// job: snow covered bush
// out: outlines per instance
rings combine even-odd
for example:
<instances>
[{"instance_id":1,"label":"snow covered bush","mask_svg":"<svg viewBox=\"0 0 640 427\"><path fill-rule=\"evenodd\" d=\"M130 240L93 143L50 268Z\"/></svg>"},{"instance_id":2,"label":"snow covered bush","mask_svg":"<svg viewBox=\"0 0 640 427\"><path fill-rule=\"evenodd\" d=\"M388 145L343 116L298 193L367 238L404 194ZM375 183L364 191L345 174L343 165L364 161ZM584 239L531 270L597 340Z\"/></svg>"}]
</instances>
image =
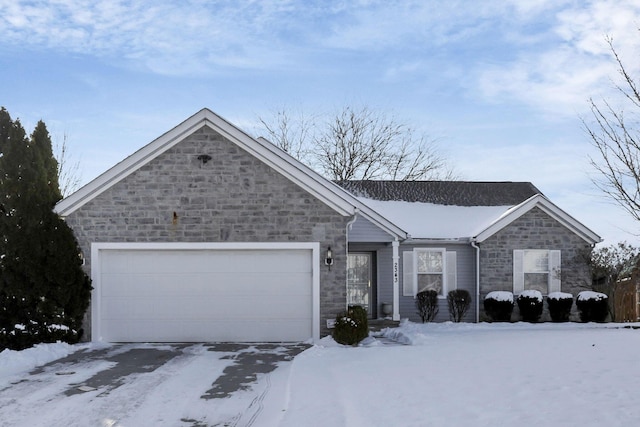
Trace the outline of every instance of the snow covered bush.
<instances>
[{"instance_id":1,"label":"snow covered bush","mask_svg":"<svg viewBox=\"0 0 640 427\"><path fill-rule=\"evenodd\" d=\"M484 307L485 313L489 316L492 321L498 322L502 321L506 322L510 321L514 305L513 294L507 291L492 291L484 298Z\"/></svg>"},{"instance_id":2,"label":"snow covered bush","mask_svg":"<svg viewBox=\"0 0 640 427\"><path fill-rule=\"evenodd\" d=\"M592 291L583 291L579 293L576 301L576 305L579 311L581 321L586 322L604 322L606 319L609 311L608 306L608 297L606 294Z\"/></svg>"},{"instance_id":3,"label":"snow covered bush","mask_svg":"<svg viewBox=\"0 0 640 427\"><path fill-rule=\"evenodd\" d=\"M450 317L453 322L461 322L464 316L470 307L471 299L470 293L467 290L459 289L448 291L447 300L449 309L449 313Z\"/></svg>"},{"instance_id":4,"label":"snow covered bush","mask_svg":"<svg viewBox=\"0 0 640 427\"><path fill-rule=\"evenodd\" d=\"M541 292L534 290L525 290L517 297L517 304L523 321L535 323L539 320L543 310L543 298Z\"/></svg>"},{"instance_id":5,"label":"snow covered bush","mask_svg":"<svg viewBox=\"0 0 640 427\"><path fill-rule=\"evenodd\" d=\"M416 296L415 304L418 312L421 318L423 323L429 322L433 321L439 310L438 303L438 293L434 290L427 290L425 291L419 292Z\"/></svg>"},{"instance_id":6,"label":"snow covered bush","mask_svg":"<svg viewBox=\"0 0 640 427\"><path fill-rule=\"evenodd\" d=\"M333 337L336 342L346 345L356 345L369 335L367 314L366 310L360 306L350 306L347 311L340 314L336 317L335 325L333 333Z\"/></svg>"},{"instance_id":7,"label":"snow covered bush","mask_svg":"<svg viewBox=\"0 0 640 427\"><path fill-rule=\"evenodd\" d=\"M571 310L573 303L573 295L569 293L557 292L553 292L548 295L547 302L550 316L553 322L567 322L569 319Z\"/></svg>"}]
</instances>

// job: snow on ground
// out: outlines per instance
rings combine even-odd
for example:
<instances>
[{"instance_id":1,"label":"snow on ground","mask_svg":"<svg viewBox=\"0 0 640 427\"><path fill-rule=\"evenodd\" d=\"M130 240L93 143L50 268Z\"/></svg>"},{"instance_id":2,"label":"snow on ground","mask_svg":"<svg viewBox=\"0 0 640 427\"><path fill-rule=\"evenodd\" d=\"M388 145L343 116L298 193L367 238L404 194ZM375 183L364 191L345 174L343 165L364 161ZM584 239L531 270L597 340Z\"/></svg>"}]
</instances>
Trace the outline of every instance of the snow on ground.
<instances>
[{"instance_id":1,"label":"snow on ground","mask_svg":"<svg viewBox=\"0 0 640 427\"><path fill-rule=\"evenodd\" d=\"M512 425L529 426L545 425L616 426L637 425L640 409L636 398L640 373L640 330L611 328L618 325L570 324L416 324L406 323L401 328L386 331L385 335L401 340L411 345L348 348L316 346L297 357L293 364L289 385L290 401L280 425L284 427L303 426L508 426Z\"/></svg>"},{"instance_id":2,"label":"snow on ground","mask_svg":"<svg viewBox=\"0 0 640 427\"><path fill-rule=\"evenodd\" d=\"M17 351L6 349L0 352L0 388L4 386L4 382L12 375L29 370L35 367L66 356L69 354L82 348L88 348L92 344L84 344L76 346L58 342L54 344L39 344L31 348L21 351Z\"/></svg>"},{"instance_id":3,"label":"snow on ground","mask_svg":"<svg viewBox=\"0 0 640 427\"><path fill-rule=\"evenodd\" d=\"M199 398L230 361L197 345L184 356L172 360L151 373L134 376L126 384L102 397L93 392L72 396L62 394L70 378L44 372L31 379L28 373L34 366L89 345L69 346L63 344L41 345L24 352L0 352L0 426L108 425L113 426L196 426L230 425L259 427L338 426L531 426L544 425L617 426L636 425L640 410L636 397L640 372L640 330L625 328L620 324L451 324L417 324L405 322L399 328L386 330L381 335L404 344L387 345L381 340L370 338L361 347L344 347L327 338L268 375L260 377L253 390L240 392L230 398L207 400ZM101 369L97 362L83 373L85 377ZM251 406L251 417L233 416Z\"/></svg>"}]
</instances>

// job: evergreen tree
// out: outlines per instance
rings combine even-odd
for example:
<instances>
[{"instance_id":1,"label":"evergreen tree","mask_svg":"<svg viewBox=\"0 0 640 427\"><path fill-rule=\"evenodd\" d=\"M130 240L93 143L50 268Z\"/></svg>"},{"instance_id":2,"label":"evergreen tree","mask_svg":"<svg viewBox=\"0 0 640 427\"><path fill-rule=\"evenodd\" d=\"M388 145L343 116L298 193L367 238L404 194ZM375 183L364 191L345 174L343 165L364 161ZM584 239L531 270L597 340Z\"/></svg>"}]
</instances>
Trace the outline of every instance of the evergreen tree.
<instances>
[{"instance_id":1,"label":"evergreen tree","mask_svg":"<svg viewBox=\"0 0 640 427\"><path fill-rule=\"evenodd\" d=\"M15 349L25 348L40 342L53 342L57 340L76 342L82 335L81 325L83 316L88 304L91 286L90 281L82 269L78 244L70 228L52 209L56 202L61 198L57 177L57 164L52 154L51 139L44 123L40 121L29 139L18 120L12 121L5 109L0 110L0 127L6 124L7 131L0 135L0 146L3 150L0 159L0 194L4 208L1 212L0 236L0 346Z\"/></svg>"}]
</instances>

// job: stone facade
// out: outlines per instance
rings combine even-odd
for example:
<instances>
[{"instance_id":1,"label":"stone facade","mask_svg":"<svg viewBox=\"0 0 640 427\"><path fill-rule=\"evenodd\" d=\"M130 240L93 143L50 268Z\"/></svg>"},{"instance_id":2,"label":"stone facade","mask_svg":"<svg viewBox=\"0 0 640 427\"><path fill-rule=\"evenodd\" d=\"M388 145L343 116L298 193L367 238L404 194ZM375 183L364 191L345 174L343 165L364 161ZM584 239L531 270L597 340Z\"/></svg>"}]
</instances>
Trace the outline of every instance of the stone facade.
<instances>
[{"instance_id":1,"label":"stone facade","mask_svg":"<svg viewBox=\"0 0 640 427\"><path fill-rule=\"evenodd\" d=\"M332 319L346 307L346 225L351 218L344 217L270 167L208 127L203 127L131 174L68 216L65 220L75 232L86 259L86 267L89 274L91 242L320 242L321 254L331 245L334 256L334 266L329 271L321 261L320 282L320 316L321 336L328 334L326 319ZM197 158L201 154L208 154L212 159L204 163ZM89 313L84 325L86 331L91 331Z\"/></svg>"},{"instance_id":2,"label":"stone facade","mask_svg":"<svg viewBox=\"0 0 640 427\"><path fill-rule=\"evenodd\" d=\"M513 251L517 249L536 249L561 250L561 288L563 292L571 293L575 297L580 291L588 289L591 283L589 267L586 261L592 249L590 245L573 232L562 225L539 208L535 207L531 210L480 244L480 298L483 302L485 297L490 291L508 291L513 292ZM517 304L514 308L514 320L519 319ZM545 312L542 320L549 320L545 300ZM485 318L482 302L481 305L481 320ZM575 316L575 303L573 310Z\"/></svg>"}]
</instances>

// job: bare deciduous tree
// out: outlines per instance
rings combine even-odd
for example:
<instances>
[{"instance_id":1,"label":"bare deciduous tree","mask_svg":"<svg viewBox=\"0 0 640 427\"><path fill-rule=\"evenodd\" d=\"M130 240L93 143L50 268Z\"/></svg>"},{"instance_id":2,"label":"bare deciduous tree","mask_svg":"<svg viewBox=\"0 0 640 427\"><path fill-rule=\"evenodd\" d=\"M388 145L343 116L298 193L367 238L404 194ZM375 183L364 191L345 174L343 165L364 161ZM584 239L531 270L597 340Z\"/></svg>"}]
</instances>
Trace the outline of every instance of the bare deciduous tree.
<instances>
[{"instance_id":1,"label":"bare deciduous tree","mask_svg":"<svg viewBox=\"0 0 640 427\"><path fill-rule=\"evenodd\" d=\"M267 121L263 118L259 118L261 124L267 134L267 139L292 156L302 161L308 161L309 151L307 144L313 137L314 129L314 120L313 116L308 116L301 110L294 111L283 108L274 113L273 121Z\"/></svg>"},{"instance_id":2,"label":"bare deciduous tree","mask_svg":"<svg viewBox=\"0 0 640 427\"><path fill-rule=\"evenodd\" d=\"M454 179L454 173L448 167L444 158L437 153L435 141L429 139L425 136L416 136L415 130L391 116L365 107L359 108L345 107L327 121L318 120L318 116L310 117L300 113L294 118L285 110L278 111L272 121L259 119L267 133L270 140L276 145L332 180L355 180L378 179L401 180L438 179Z\"/></svg>"},{"instance_id":3,"label":"bare deciduous tree","mask_svg":"<svg viewBox=\"0 0 640 427\"><path fill-rule=\"evenodd\" d=\"M618 320L615 306L616 294L619 290L622 284L621 279L630 278L635 271L640 249L625 242L619 242L618 244L605 247L599 247L594 250L591 255L591 267L594 285L594 289L609 295L610 310L611 316L614 321Z\"/></svg>"},{"instance_id":4,"label":"bare deciduous tree","mask_svg":"<svg viewBox=\"0 0 640 427\"><path fill-rule=\"evenodd\" d=\"M627 211L635 219L640 221L640 127L638 122L640 111L640 94L637 81L629 74L615 48L612 39L608 38L607 42L615 60L622 83L615 86L621 95L623 104L619 107L615 107L604 99L600 104L593 99L589 100L590 106L595 122L590 125L583 118L583 124L594 146L600 154L598 158L590 157L590 163L598 173L599 177L594 179L594 184L610 198Z\"/></svg>"},{"instance_id":5,"label":"bare deciduous tree","mask_svg":"<svg viewBox=\"0 0 640 427\"><path fill-rule=\"evenodd\" d=\"M80 162L73 160L69 152L68 145L68 135L65 133L61 142L56 141L54 145L54 156L58 163L58 178L60 190L64 198L79 188L81 180L80 177Z\"/></svg>"}]
</instances>

